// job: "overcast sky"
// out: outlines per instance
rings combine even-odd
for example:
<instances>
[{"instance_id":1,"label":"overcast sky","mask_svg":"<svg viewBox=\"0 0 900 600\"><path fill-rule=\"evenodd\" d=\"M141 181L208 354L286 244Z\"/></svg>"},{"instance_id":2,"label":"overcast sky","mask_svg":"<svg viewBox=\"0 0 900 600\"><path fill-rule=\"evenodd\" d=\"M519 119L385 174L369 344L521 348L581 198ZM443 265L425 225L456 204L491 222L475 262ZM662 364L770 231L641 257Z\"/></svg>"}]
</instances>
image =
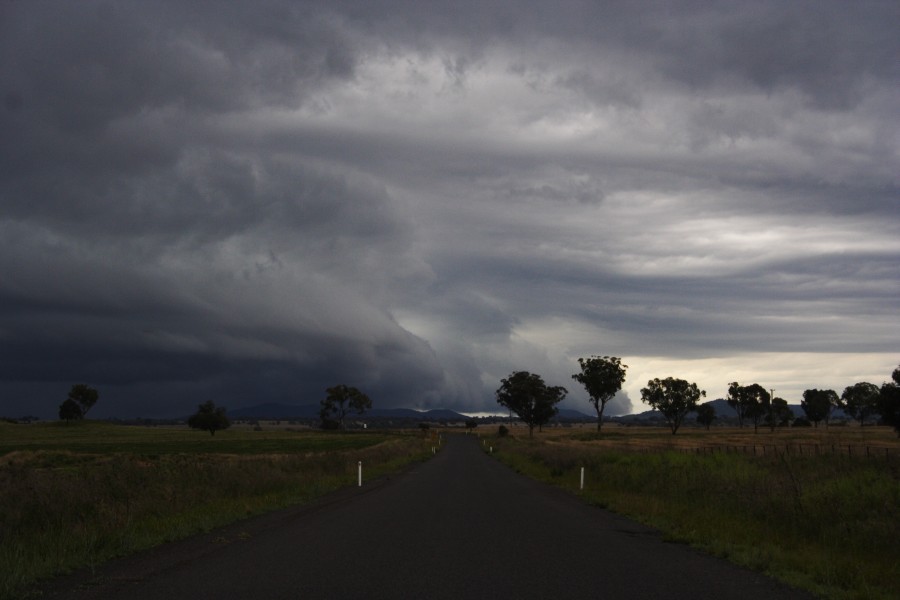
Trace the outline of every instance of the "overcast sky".
<instances>
[{"instance_id":1,"label":"overcast sky","mask_svg":"<svg viewBox=\"0 0 900 600\"><path fill-rule=\"evenodd\" d=\"M71 384L85 382L101 391L93 417L185 415L206 399L233 409L264 402L317 403L331 384L346 383L368 392L376 406L493 411L500 379L524 369L570 389L564 406L591 413L586 394L573 379L579 357L614 354L629 366L623 392L609 409L612 415L646 410L639 397L649 378L673 376L695 381L712 399L724 396L729 382L758 383L796 404L806 388L842 389L858 381L884 382L900 361L900 8L896 1L576 2L349 2L3 1L0 14L0 415L54 417Z\"/></svg>"}]
</instances>

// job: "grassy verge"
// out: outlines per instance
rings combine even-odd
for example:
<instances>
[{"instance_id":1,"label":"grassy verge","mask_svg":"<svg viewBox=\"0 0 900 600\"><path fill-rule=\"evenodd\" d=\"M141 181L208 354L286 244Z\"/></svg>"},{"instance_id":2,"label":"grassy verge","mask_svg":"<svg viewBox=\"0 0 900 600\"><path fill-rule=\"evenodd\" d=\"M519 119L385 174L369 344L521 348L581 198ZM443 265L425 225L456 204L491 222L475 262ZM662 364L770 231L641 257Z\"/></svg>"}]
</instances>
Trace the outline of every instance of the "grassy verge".
<instances>
[{"instance_id":1,"label":"grassy verge","mask_svg":"<svg viewBox=\"0 0 900 600\"><path fill-rule=\"evenodd\" d=\"M356 481L357 461L363 461L365 478L369 480L431 455L430 444L418 437L378 433L346 434L280 431L222 431L214 437L185 429L156 429L124 427L95 423L81 423L66 427L55 424L35 426L0 424L0 600L21 597L34 582L49 576L99 564L111 558L211 529L250 516L308 501Z\"/></svg>"},{"instance_id":2,"label":"grassy verge","mask_svg":"<svg viewBox=\"0 0 900 600\"><path fill-rule=\"evenodd\" d=\"M794 586L830 599L900 599L900 461L826 456L767 455L755 456L737 453L695 454L668 449L641 453L559 438L548 440L501 439L493 441L496 456L516 470L583 495L586 500L660 529L670 540L691 544L712 554L765 573ZM581 466L586 472L585 490L578 491Z\"/></svg>"}]
</instances>

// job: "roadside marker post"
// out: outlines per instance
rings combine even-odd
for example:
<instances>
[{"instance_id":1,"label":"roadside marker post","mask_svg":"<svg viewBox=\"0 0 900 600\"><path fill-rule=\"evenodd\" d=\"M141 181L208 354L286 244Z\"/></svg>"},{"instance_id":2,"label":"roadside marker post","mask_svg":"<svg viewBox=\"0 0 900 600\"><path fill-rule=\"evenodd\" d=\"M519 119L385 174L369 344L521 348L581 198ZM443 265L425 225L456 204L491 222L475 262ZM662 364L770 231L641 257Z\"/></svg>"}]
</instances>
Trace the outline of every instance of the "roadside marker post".
<instances>
[{"instance_id":1,"label":"roadside marker post","mask_svg":"<svg viewBox=\"0 0 900 600\"><path fill-rule=\"evenodd\" d=\"M584 467L581 467L580 472L580 490L584 490Z\"/></svg>"},{"instance_id":2,"label":"roadside marker post","mask_svg":"<svg viewBox=\"0 0 900 600\"><path fill-rule=\"evenodd\" d=\"M362 487L362 463L360 460L358 463L358 487Z\"/></svg>"}]
</instances>

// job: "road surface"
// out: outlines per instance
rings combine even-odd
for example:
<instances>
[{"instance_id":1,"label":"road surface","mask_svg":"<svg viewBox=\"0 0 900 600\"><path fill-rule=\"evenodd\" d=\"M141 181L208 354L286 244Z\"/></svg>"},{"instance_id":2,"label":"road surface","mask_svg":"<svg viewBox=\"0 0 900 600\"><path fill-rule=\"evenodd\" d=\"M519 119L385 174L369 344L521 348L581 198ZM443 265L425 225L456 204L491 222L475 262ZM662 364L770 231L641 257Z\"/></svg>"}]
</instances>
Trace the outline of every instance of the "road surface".
<instances>
[{"instance_id":1,"label":"road surface","mask_svg":"<svg viewBox=\"0 0 900 600\"><path fill-rule=\"evenodd\" d=\"M574 496L517 474L485 454L474 436L451 435L438 456L388 481L345 490L311 507L286 510L114 562L93 572L55 580L45 597L64 599L124 599L133 600L389 598L438 599L448 598L527 599L570 598L700 600L809 600L808 594L792 590L765 577L702 554L683 545L667 543L655 531L585 503Z\"/></svg>"}]
</instances>

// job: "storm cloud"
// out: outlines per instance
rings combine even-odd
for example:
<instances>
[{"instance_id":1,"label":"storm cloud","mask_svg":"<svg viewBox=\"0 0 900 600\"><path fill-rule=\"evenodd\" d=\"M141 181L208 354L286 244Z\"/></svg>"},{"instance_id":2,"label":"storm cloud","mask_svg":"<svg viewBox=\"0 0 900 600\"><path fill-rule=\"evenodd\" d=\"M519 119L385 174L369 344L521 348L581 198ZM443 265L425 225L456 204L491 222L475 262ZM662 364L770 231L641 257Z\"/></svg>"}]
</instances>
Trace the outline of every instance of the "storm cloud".
<instances>
[{"instance_id":1,"label":"storm cloud","mask_svg":"<svg viewBox=\"0 0 900 600\"><path fill-rule=\"evenodd\" d=\"M0 14L0 415L52 417L71 384L85 381L101 390L96 416L182 416L207 398L232 408L264 402L315 403L327 386L342 382L364 389L378 405L494 411L493 390L513 370L530 370L571 391L565 405L587 411L586 395L570 379L580 356L612 353L631 368L612 413L639 410L640 389L650 377L687 377L718 398L732 381L758 382L794 403L805 389L884 381L900 360L900 9L892 2L534 2L269 2L4 2Z\"/></svg>"}]
</instances>

